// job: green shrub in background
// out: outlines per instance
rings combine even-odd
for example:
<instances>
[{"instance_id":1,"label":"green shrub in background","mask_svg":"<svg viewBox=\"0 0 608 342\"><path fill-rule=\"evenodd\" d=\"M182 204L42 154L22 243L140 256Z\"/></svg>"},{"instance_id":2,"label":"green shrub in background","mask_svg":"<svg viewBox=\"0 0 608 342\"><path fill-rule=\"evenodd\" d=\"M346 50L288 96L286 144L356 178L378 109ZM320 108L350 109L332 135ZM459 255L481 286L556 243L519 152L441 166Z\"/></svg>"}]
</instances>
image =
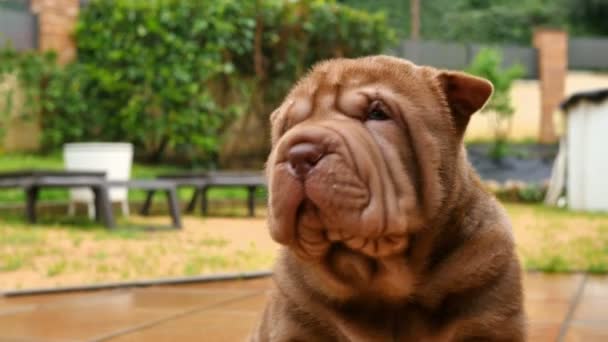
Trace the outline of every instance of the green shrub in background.
<instances>
[{"instance_id":1,"label":"green shrub in background","mask_svg":"<svg viewBox=\"0 0 608 342\"><path fill-rule=\"evenodd\" d=\"M110 141L129 141L135 144L137 158L152 161L170 158L210 165L215 162L222 143L229 147L222 149L229 159L254 157L258 167L268 150L268 114L286 93L293 82L318 60L341 56L357 56L381 52L394 35L388 28L383 14L370 14L327 0L307 0L293 1L271 0L244 1L232 0L203 1L195 0L92 0L81 12L76 33L78 60L64 67L58 67L50 59L46 65L52 70L43 82L31 82L45 95L41 98L44 147L49 150L58 149L64 142L97 140ZM19 71L27 74L35 68L26 68Z\"/></svg>"},{"instance_id":2,"label":"green shrub in background","mask_svg":"<svg viewBox=\"0 0 608 342\"><path fill-rule=\"evenodd\" d=\"M602 0L443 0L425 0L420 2L421 39L431 40L485 43L513 43L529 45L532 40L533 32L536 27L549 27L567 29L571 36L608 36L608 21L605 17L608 13L608 1ZM340 2L357 8L373 10L387 9L390 24L403 39L410 35L410 0L337 0Z\"/></svg>"},{"instance_id":3,"label":"green shrub in background","mask_svg":"<svg viewBox=\"0 0 608 342\"><path fill-rule=\"evenodd\" d=\"M394 31L388 28L384 13L369 13L330 1L316 0L284 1L280 0L260 0L252 1L254 13L255 27L253 38L253 50L251 54L240 54L234 60L237 74L250 91L244 115L230 127L222 149L222 165L239 168L261 167L268 152L270 140L269 136L268 115L279 103L293 83L317 61L335 57L354 57L382 52L386 45L394 41L395 37Z\"/></svg>"},{"instance_id":4,"label":"green shrub in background","mask_svg":"<svg viewBox=\"0 0 608 342\"><path fill-rule=\"evenodd\" d=\"M547 186L538 184L518 184L520 185L505 186L499 189L495 189L492 191L500 201L504 202L533 203L542 203L547 191Z\"/></svg>"},{"instance_id":5,"label":"green shrub in background","mask_svg":"<svg viewBox=\"0 0 608 342\"><path fill-rule=\"evenodd\" d=\"M13 106L17 90L21 91L24 96L24 101L27 105L22 108L21 118L24 120L32 119L42 112L43 108L42 104L46 97L45 91L46 85L59 71L56 62L56 56L54 52L39 53L30 51L21 53L15 50L10 43L0 47L0 150L3 148L2 144L5 133L7 120L13 111ZM20 89L15 89L4 83L13 75L17 79L16 86Z\"/></svg>"},{"instance_id":6,"label":"green shrub in background","mask_svg":"<svg viewBox=\"0 0 608 342\"><path fill-rule=\"evenodd\" d=\"M514 109L511 102L510 92L513 82L523 76L524 70L522 66L518 64L512 66L508 68L503 68L502 63L502 55L499 50L490 48L483 48L479 52L468 68L467 71L475 75L488 79L494 85L494 93L486 105L481 112L487 115L494 135L494 143L489 153L492 158L499 161L508 154L508 136L510 133Z\"/></svg>"},{"instance_id":7,"label":"green shrub in background","mask_svg":"<svg viewBox=\"0 0 608 342\"><path fill-rule=\"evenodd\" d=\"M227 159L254 156L258 167L267 153L269 132L267 116L283 97L293 82L317 61L328 58L346 56L351 57L381 52L395 34L387 28L384 14L363 12L328 0L302 0L298 1L264 0L251 1L223 0L208 2L193 0L92 0L81 12L75 36L77 43L78 60L63 67L58 66L51 55L45 56L34 53L17 53L11 48L0 49L0 76L16 72L27 94L27 112L42 113L43 147L48 150L58 149L64 142L97 140L110 141L129 141L135 144L137 158L152 161L170 158L191 162L214 163L223 140ZM5 102L10 105L10 92Z\"/></svg>"},{"instance_id":8,"label":"green shrub in background","mask_svg":"<svg viewBox=\"0 0 608 342\"><path fill-rule=\"evenodd\" d=\"M96 0L90 2L81 12L76 32L78 61L66 67L63 74L51 83L51 99L47 103L48 114L44 118L44 137L46 146L58 146L65 142L86 140L129 141L135 144L138 157L152 161L160 161L168 152L183 160L209 161L214 159L222 129L234 115L234 108L218 106L207 85L216 78L234 73L231 54L244 54L251 50L251 33L255 24L248 16L247 9L236 1L128 0Z\"/></svg>"}]
</instances>

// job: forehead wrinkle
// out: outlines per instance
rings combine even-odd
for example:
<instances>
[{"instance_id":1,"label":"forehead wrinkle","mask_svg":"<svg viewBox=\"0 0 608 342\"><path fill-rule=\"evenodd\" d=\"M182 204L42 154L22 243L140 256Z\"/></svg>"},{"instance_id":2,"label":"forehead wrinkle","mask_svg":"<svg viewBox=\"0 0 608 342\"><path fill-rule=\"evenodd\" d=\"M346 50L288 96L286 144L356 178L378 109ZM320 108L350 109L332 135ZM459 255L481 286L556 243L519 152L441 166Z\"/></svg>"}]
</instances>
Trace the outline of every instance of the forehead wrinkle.
<instances>
[{"instance_id":1,"label":"forehead wrinkle","mask_svg":"<svg viewBox=\"0 0 608 342\"><path fill-rule=\"evenodd\" d=\"M317 113L318 110L328 111L333 111L336 107L337 96L337 92L340 88L339 81L338 83L336 77L324 72L321 76L319 81L316 87L311 95L311 100L312 106L311 115L318 114L324 114L322 113Z\"/></svg>"},{"instance_id":2,"label":"forehead wrinkle","mask_svg":"<svg viewBox=\"0 0 608 342\"><path fill-rule=\"evenodd\" d=\"M334 94L333 98L332 107L332 111L340 112L339 111L339 101L342 95L343 89L342 84L338 82L334 84L334 90L333 94Z\"/></svg>"}]
</instances>

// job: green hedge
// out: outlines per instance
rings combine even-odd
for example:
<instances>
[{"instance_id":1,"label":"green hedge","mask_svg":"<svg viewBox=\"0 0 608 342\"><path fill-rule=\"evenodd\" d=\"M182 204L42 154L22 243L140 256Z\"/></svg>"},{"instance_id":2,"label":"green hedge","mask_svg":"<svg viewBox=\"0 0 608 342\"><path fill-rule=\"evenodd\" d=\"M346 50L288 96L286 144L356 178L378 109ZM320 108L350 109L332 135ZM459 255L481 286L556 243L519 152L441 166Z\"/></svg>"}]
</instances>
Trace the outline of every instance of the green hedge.
<instances>
[{"instance_id":1,"label":"green hedge","mask_svg":"<svg viewBox=\"0 0 608 342\"><path fill-rule=\"evenodd\" d=\"M63 76L55 79L52 89L52 104L44 120L46 146L58 146L67 141L94 140L126 140L136 144L138 156L157 161L168 151L185 159L211 160L215 152L221 129L234 114L230 107L220 109L206 85L216 77L235 72L226 51L245 53L252 49L250 36L254 23L246 14L247 9L232 1L190 1L176 0L154 1L124 1L97 0L90 3L81 13L76 33L78 62L67 67Z\"/></svg>"},{"instance_id":2,"label":"green hedge","mask_svg":"<svg viewBox=\"0 0 608 342\"><path fill-rule=\"evenodd\" d=\"M227 128L241 117L266 123L269 110L284 96L290 85L316 61L336 56L356 56L382 52L385 44L393 39L394 33L388 28L383 14L362 12L329 0L302 0L298 1L266 0L249 1L239 0L92 0L81 12L75 34L78 60L62 68L52 68L29 87L42 89L39 96L43 106L43 146L52 151L66 142L98 140L111 141L129 141L135 144L137 158L156 161L169 158L211 164L215 162ZM263 127L258 139L265 139L267 128Z\"/></svg>"},{"instance_id":3,"label":"green hedge","mask_svg":"<svg viewBox=\"0 0 608 342\"><path fill-rule=\"evenodd\" d=\"M268 115L278 104L294 81L310 68L317 61L334 57L354 57L363 55L381 53L387 44L395 39L394 31L389 30L384 12L371 13L354 9L331 1L312 0L290 1L258 1L256 25L260 29L254 37L253 56L247 55L245 60L240 60L236 63L238 72L243 80L248 80L249 98L242 102L247 103L245 115L231 126L222 148L222 165L226 167L239 168L256 168L261 167L269 149L269 138Z\"/></svg>"},{"instance_id":4,"label":"green hedge","mask_svg":"<svg viewBox=\"0 0 608 342\"><path fill-rule=\"evenodd\" d=\"M18 109L23 111L20 113L21 120L34 120L43 109L45 83L51 75L57 75L58 70L56 62L56 56L54 52L41 53L29 51L20 53L14 49L9 41L3 46L0 45L0 153L4 148L4 141L6 130L10 128L10 121L12 117ZM8 85L13 82L5 82L16 74L18 82L14 88ZM15 107L15 101L21 96L23 96L23 101L26 105L22 106L17 103Z\"/></svg>"}]
</instances>

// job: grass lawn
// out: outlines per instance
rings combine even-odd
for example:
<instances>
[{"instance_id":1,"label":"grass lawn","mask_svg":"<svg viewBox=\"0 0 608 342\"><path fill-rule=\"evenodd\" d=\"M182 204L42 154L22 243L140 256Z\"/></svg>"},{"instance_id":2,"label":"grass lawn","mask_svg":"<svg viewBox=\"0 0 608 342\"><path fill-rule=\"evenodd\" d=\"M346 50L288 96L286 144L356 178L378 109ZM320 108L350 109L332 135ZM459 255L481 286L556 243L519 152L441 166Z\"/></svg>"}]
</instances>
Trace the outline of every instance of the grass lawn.
<instances>
[{"instance_id":1,"label":"grass lawn","mask_svg":"<svg viewBox=\"0 0 608 342\"><path fill-rule=\"evenodd\" d=\"M169 221L167 216L147 218L136 217L118 222L121 228L110 231L84 218L76 219L64 219L60 222L54 222L48 217L43 217L40 224L30 227L17 218L5 218L0 221L0 290L73 285L168 277L191 276L218 273L270 269L275 253L276 246L265 231L265 218L214 218L184 217L184 230L147 231L139 227L146 223L165 224Z\"/></svg>"},{"instance_id":2,"label":"grass lawn","mask_svg":"<svg viewBox=\"0 0 608 342\"><path fill-rule=\"evenodd\" d=\"M225 218L204 218L186 215L182 231L147 232L135 227L144 221L167 222L169 217L134 218L119 223L125 228L109 231L83 218L77 219L45 217L40 225L28 226L18 217L0 218L0 289L9 289L81 284L162 277L197 275L231 271L250 271L271 268L277 247L267 233L263 210L259 211L260 217L252 219L234 217L235 214L242 215L245 209L243 204L222 210L210 207L214 214ZM600 273L608 272L608 214L589 214L572 212L535 205L507 204L507 209L511 217L522 263L526 268L551 272L574 271L582 270Z\"/></svg>"},{"instance_id":3,"label":"grass lawn","mask_svg":"<svg viewBox=\"0 0 608 342\"><path fill-rule=\"evenodd\" d=\"M0 172L24 169L61 170L64 168L61 154L40 155L34 154L0 154ZM151 165L134 163L132 170L132 178L152 178L160 174L186 172L191 170L169 165ZM232 188L214 188L209 191L208 195L210 199L245 199L247 195L246 189ZM0 189L0 204L5 203L24 203L24 192L18 189ZM43 189L40 194L41 201L66 201L68 198L68 190L64 189ZM131 190L129 196L130 201L143 201L145 197L145 193L137 190ZM190 198L192 194L192 189L183 188L178 192L181 199L186 200ZM265 193L263 189L258 189L258 197L264 197Z\"/></svg>"},{"instance_id":4,"label":"grass lawn","mask_svg":"<svg viewBox=\"0 0 608 342\"><path fill-rule=\"evenodd\" d=\"M552 208L536 205L507 204L506 207L510 215L514 228L518 251L525 268L550 272L583 271L594 273L608 273L608 213L593 213L573 212L562 209Z\"/></svg>"}]
</instances>

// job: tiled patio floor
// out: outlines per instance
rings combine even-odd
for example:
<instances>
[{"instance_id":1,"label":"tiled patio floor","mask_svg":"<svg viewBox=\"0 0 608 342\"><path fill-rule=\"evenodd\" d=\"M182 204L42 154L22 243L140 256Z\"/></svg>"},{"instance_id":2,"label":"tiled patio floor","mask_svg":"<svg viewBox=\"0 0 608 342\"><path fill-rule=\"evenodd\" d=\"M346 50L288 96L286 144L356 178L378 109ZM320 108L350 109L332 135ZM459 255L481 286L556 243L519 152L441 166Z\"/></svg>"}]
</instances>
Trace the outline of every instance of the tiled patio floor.
<instances>
[{"instance_id":1,"label":"tiled patio floor","mask_svg":"<svg viewBox=\"0 0 608 342\"><path fill-rule=\"evenodd\" d=\"M0 342L24 342L109 341L116 342L139 341L168 341L173 342L204 341L243 341L262 309L270 280L264 278L253 280L142 288L59 295L0 298ZM571 275L547 275L532 273L525 277L526 304L530 322L530 341L608 341L608 277L598 277L579 274Z\"/></svg>"}]
</instances>

